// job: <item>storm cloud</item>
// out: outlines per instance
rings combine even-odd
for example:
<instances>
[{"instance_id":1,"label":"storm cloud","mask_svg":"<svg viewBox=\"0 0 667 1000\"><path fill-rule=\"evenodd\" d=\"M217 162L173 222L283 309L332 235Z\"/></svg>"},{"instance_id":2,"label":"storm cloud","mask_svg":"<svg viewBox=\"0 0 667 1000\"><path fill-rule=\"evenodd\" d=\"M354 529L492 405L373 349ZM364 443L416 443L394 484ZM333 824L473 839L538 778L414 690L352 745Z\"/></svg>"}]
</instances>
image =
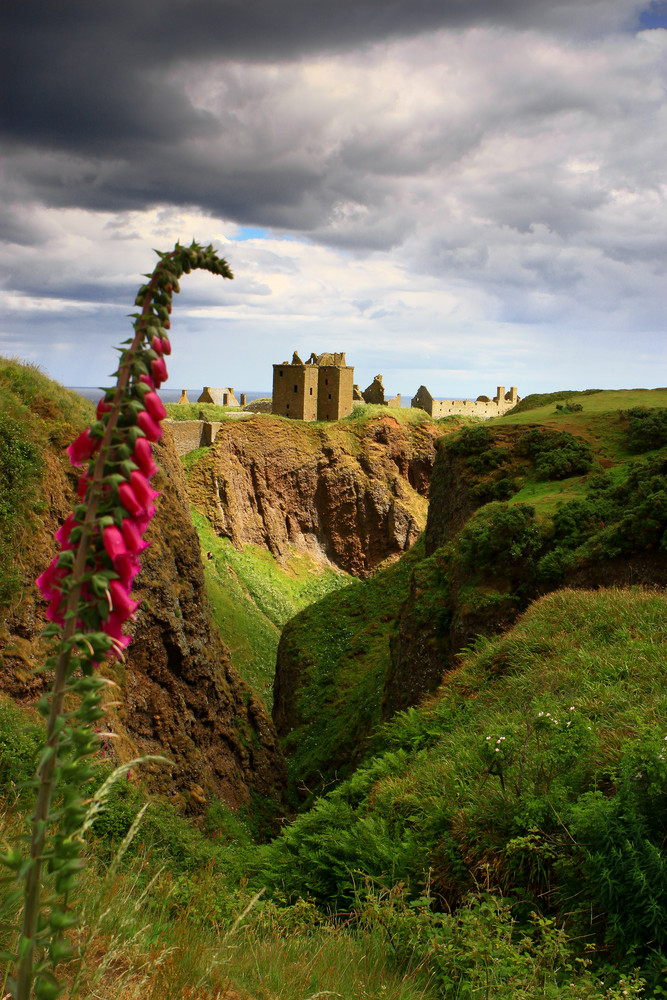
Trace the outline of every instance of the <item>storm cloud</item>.
<instances>
[{"instance_id":1,"label":"storm cloud","mask_svg":"<svg viewBox=\"0 0 667 1000\"><path fill-rule=\"evenodd\" d=\"M0 233L5 243L2 280L10 303L2 341L39 360L54 342L69 360L84 318L111 331L150 246L175 237L218 238L238 276L232 291L194 281L187 320L198 339L222 316L262 344L271 340L262 323L292 348L321 335L347 340L374 375L379 344L400 379L422 366L444 374L435 392L483 391L477 379L500 377L507 365L534 384L546 380L539 363L569 349L560 367L587 381L595 351L581 348L584 337L597 344L611 383L631 340L633 362L654 369L664 308L666 110L664 5L614 0L579 2L368 0L321 5L311 1L137 0L106 5L75 2L14 4L4 15L3 189L0 198ZM239 349L232 357L243 374L250 370Z\"/></svg>"}]
</instances>

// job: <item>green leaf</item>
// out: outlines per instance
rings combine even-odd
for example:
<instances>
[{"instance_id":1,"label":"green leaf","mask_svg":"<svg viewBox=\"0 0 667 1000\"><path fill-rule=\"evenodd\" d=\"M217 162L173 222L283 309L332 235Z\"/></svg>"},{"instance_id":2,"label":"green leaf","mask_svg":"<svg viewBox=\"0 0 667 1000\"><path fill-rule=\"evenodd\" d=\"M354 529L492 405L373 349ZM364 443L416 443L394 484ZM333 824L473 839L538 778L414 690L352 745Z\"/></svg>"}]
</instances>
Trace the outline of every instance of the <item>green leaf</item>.
<instances>
[{"instance_id":1,"label":"green leaf","mask_svg":"<svg viewBox=\"0 0 667 1000\"><path fill-rule=\"evenodd\" d=\"M23 859L23 854L17 848L11 848L6 854L0 854L0 864L13 870L17 870L21 866Z\"/></svg>"},{"instance_id":2,"label":"green leaf","mask_svg":"<svg viewBox=\"0 0 667 1000\"><path fill-rule=\"evenodd\" d=\"M35 979L34 989L36 1000L55 1000L64 992L64 986L59 983L50 973L43 972Z\"/></svg>"},{"instance_id":3,"label":"green leaf","mask_svg":"<svg viewBox=\"0 0 667 1000\"><path fill-rule=\"evenodd\" d=\"M45 765L53 758L56 752L56 744L47 745L43 750L36 769L39 773Z\"/></svg>"}]
</instances>

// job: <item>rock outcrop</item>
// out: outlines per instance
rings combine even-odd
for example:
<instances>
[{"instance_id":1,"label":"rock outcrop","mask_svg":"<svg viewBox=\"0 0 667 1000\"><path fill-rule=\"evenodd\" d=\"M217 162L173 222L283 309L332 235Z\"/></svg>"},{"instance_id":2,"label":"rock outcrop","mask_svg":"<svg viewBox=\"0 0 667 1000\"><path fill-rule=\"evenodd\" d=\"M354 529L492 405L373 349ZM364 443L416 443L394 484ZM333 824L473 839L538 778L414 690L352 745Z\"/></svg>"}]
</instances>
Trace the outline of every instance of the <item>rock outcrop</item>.
<instances>
[{"instance_id":1,"label":"rock outcrop","mask_svg":"<svg viewBox=\"0 0 667 1000\"><path fill-rule=\"evenodd\" d=\"M119 703L102 722L119 736L106 747L112 758L128 759L138 753L157 753L173 759L173 767L154 767L151 782L159 790L181 796L193 811L201 811L212 792L233 808L249 801L253 793L281 807L286 785L285 765L272 722L258 700L236 673L229 654L213 626L206 594L199 541L191 521L183 471L168 430L156 456L161 468L155 482L161 494L148 536L152 543L141 558L143 567L135 583L135 596L143 601L131 628L133 638L124 663L106 663L102 669L120 685L115 695ZM76 477L63 450L80 428L65 424L61 412L38 417L47 421L44 437L51 440L43 455L44 469L34 509L14 557L21 570L22 588L0 621L0 689L20 702L33 703L49 682L48 675L33 673L47 653L40 634L46 624L45 605L32 582L55 554L54 531L73 507Z\"/></svg>"},{"instance_id":2,"label":"rock outcrop","mask_svg":"<svg viewBox=\"0 0 667 1000\"><path fill-rule=\"evenodd\" d=\"M435 457L436 427L429 422L402 424L389 415L356 426L355 422L321 427L276 418L256 417L239 424L223 424L210 451L190 472L189 493L194 504L205 514L218 535L229 538L237 548L249 543L264 546L280 559L292 546L359 577L366 577L381 561L410 549L425 526L429 478Z\"/></svg>"},{"instance_id":3,"label":"rock outcrop","mask_svg":"<svg viewBox=\"0 0 667 1000\"><path fill-rule=\"evenodd\" d=\"M189 514L189 504L182 468L167 430L164 444L156 451L160 469L154 484L162 490L157 515L146 535L152 544L143 556L143 566L135 587L137 598L142 600L134 629L134 640L128 648L121 721L140 750L165 753L176 761L173 776L177 787L196 809L198 796L196 786L212 790L233 807L248 801L252 792L281 803L285 787L285 770L274 727L257 698L237 676L229 652L213 627L205 589L199 542ZM161 785L168 787L166 776Z\"/></svg>"}]
</instances>

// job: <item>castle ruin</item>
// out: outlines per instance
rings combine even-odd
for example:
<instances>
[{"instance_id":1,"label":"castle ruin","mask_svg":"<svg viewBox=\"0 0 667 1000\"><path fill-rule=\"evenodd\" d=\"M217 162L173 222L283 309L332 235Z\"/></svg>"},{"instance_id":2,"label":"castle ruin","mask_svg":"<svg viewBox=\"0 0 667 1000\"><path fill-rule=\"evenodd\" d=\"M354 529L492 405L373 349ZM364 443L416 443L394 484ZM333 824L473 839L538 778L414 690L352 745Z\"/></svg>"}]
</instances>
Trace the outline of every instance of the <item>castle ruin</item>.
<instances>
[{"instance_id":1,"label":"castle ruin","mask_svg":"<svg viewBox=\"0 0 667 1000\"><path fill-rule=\"evenodd\" d=\"M486 396L481 396L474 400L436 400L423 384L411 400L411 407L423 409L435 419L451 415L464 415L480 417L486 419L504 414L514 407L521 400L517 393L517 387L512 387L506 394L504 385L497 387L497 395L492 399Z\"/></svg>"},{"instance_id":2,"label":"castle ruin","mask_svg":"<svg viewBox=\"0 0 667 1000\"><path fill-rule=\"evenodd\" d=\"M397 394L396 396L389 399L385 399L385 392L383 384L383 377L380 373L374 377L373 382L361 393L361 398L366 404L385 405L389 407L401 407L401 394Z\"/></svg>"},{"instance_id":3,"label":"castle ruin","mask_svg":"<svg viewBox=\"0 0 667 1000\"><path fill-rule=\"evenodd\" d=\"M214 404L220 406L226 406L237 407L239 404L234 395L234 391L233 387L226 387L218 388L205 386L201 394L196 401L202 403Z\"/></svg>"},{"instance_id":4,"label":"castle ruin","mask_svg":"<svg viewBox=\"0 0 667 1000\"><path fill-rule=\"evenodd\" d=\"M305 364L295 351L291 362L273 366L273 381L272 414L307 421L324 421L339 420L352 412L354 368L346 365L345 353L325 353L318 355L312 353Z\"/></svg>"}]
</instances>

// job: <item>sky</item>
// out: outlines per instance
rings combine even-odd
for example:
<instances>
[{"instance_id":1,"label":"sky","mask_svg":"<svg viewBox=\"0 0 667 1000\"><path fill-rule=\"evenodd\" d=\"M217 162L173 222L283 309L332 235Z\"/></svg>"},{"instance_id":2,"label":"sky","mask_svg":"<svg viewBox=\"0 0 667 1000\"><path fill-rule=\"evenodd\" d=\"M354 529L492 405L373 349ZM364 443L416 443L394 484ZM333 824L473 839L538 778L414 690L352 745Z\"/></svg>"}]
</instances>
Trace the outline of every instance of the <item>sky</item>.
<instances>
[{"instance_id":1,"label":"sky","mask_svg":"<svg viewBox=\"0 0 667 1000\"><path fill-rule=\"evenodd\" d=\"M520 395L564 389L667 386L665 335L667 236L667 0L337 0L336 4L304 0L25 0L4 7L0 31L2 173L0 183L0 354L28 359L65 385L107 385L115 364L114 347L128 336L135 291L156 260L153 248L169 250L176 241L212 243L233 269L233 282L198 272L185 277L174 307L169 388L233 385L238 391L271 389L272 364L325 351L344 351L362 389L380 372L387 390L411 395L424 383L436 397L473 397L516 384Z\"/></svg>"}]
</instances>

